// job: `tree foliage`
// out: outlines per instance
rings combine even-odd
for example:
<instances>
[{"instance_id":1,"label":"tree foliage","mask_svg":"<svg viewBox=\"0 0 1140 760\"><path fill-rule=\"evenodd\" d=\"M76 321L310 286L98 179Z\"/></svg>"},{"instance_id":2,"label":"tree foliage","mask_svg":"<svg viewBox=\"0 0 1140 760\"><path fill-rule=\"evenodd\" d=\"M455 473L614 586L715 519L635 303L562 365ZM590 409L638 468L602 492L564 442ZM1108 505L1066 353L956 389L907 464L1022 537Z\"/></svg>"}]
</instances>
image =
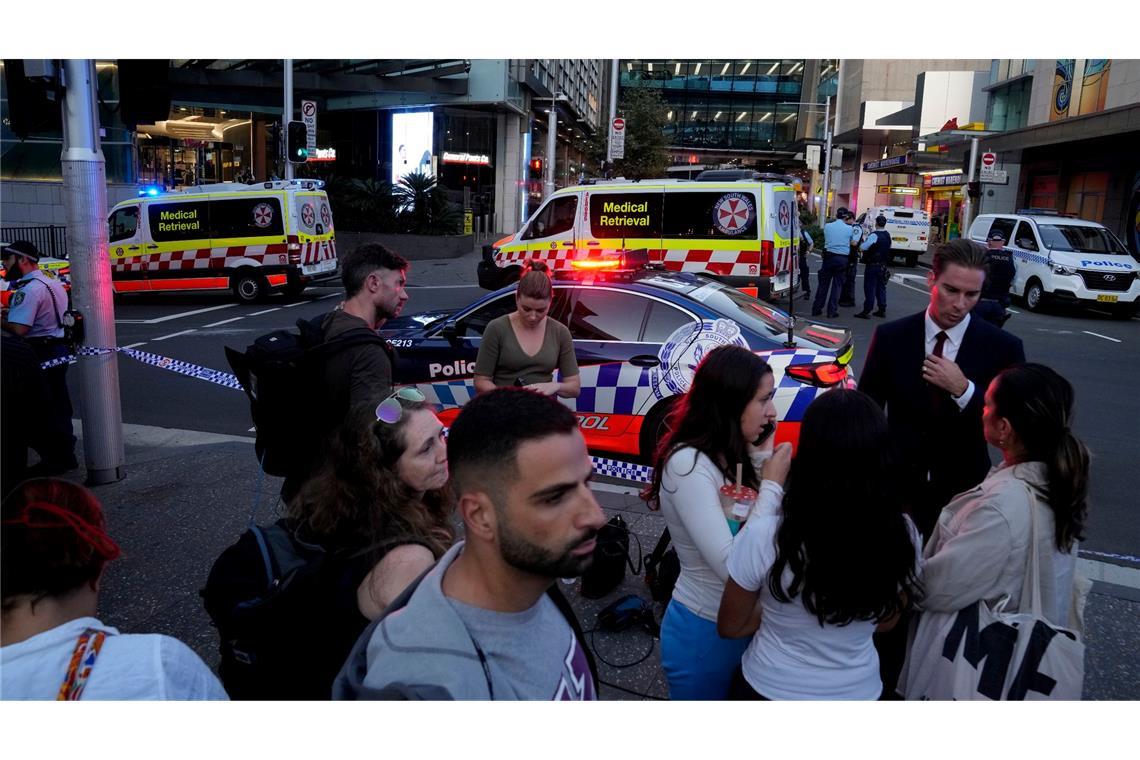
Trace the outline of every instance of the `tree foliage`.
<instances>
[{"instance_id":1,"label":"tree foliage","mask_svg":"<svg viewBox=\"0 0 1140 760\"><path fill-rule=\"evenodd\" d=\"M645 87L629 87L622 92L618 105L618 113L626 120L624 158L616 161L611 175L633 179L662 178L670 162L667 139L664 131L668 121L667 116L668 106L656 89ZM608 122L593 135L587 145L587 154L590 160L590 167L597 176L601 174L600 166L606 157L609 127Z\"/></svg>"}]
</instances>

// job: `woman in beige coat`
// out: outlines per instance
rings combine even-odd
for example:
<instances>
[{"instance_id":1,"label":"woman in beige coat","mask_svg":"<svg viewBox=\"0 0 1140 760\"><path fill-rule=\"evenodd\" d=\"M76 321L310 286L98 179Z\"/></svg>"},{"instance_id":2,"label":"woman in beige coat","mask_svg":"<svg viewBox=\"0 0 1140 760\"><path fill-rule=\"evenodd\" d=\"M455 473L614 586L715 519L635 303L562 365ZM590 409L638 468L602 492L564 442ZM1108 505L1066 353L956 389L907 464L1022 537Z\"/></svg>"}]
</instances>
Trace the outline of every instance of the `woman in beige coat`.
<instances>
[{"instance_id":1,"label":"woman in beige coat","mask_svg":"<svg viewBox=\"0 0 1140 760\"><path fill-rule=\"evenodd\" d=\"M957 495L943 510L923 553L924 610L954 612L982 600L993 603L1008 595L1007 612L1020 611L1031 534L1029 486L1035 496L1039 543L1031 549L1038 554L1044 615L1057 626L1076 627L1073 587L1078 541L1082 539L1087 513L1089 454L1084 444L1072 433L1073 386L1050 368L1037 364L1018 364L1003 371L992 381L984 397L983 430L987 441L1002 451L1003 460L978 487Z\"/></svg>"}]
</instances>

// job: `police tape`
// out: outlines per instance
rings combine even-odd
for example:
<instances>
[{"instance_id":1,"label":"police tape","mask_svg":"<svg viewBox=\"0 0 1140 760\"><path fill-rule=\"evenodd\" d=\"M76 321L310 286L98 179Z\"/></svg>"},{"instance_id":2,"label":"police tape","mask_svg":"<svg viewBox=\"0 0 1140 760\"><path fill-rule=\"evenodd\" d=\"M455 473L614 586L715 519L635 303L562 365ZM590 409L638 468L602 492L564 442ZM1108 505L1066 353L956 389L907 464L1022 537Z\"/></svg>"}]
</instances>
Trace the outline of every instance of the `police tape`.
<instances>
[{"instance_id":1,"label":"police tape","mask_svg":"<svg viewBox=\"0 0 1140 760\"><path fill-rule=\"evenodd\" d=\"M74 354L41 363L41 369L49 369L78 361L78 356L95 356L116 353L122 353L146 365L168 370L189 377L202 380L235 390L242 390L240 383L234 375L187 362L127 347L105 348L83 346L78 348Z\"/></svg>"},{"instance_id":2,"label":"police tape","mask_svg":"<svg viewBox=\"0 0 1140 760\"><path fill-rule=\"evenodd\" d=\"M122 353L144 364L215 384L235 390L243 390L237 378L232 374L164 356L125 347L107 348L89 347L78 347L75 354L44 362L40 365L43 370L77 362L79 356L93 356ZM648 483L652 482L653 468L643 465L600 457L592 457L597 475L630 481Z\"/></svg>"}]
</instances>

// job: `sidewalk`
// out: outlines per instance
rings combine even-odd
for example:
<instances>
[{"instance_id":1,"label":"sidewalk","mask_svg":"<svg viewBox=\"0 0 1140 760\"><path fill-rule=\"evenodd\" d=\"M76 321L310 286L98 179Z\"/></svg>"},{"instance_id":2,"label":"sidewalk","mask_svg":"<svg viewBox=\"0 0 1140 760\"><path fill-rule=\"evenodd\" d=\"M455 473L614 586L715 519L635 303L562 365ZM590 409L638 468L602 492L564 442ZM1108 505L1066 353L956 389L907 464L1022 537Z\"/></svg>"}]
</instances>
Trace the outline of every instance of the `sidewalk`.
<instances>
[{"instance_id":1,"label":"sidewalk","mask_svg":"<svg viewBox=\"0 0 1140 760\"><path fill-rule=\"evenodd\" d=\"M99 616L124 632L160 632L187 642L213 668L218 664L217 638L198 596L213 560L244 531L256 496L260 490L259 524L271 521L281 479L259 475L250 438L129 425L123 427L127 458L125 480L94 489L106 508L111 535L121 544L124 557L110 566L104 580ZM1140 699L1140 596L1139 590L1098 582L1089 598L1087 610L1085 699ZM605 699L667 698L667 688L660 666L659 644L639 628L616 634L593 634L590 645L599 656L600 696ZM651 552L663 528L663 518L646 507L627 484L600 482L595 493L609 516L621 514L640 541L642 554ZM624 584L600 600L586 600L577 593L578 583L563 586L586 631L594 627L597 612L620 596L633 593L650 600L644 580L627 573ZM618 665L638 660L653 646L643 663L624 668L605 664L602 659ZM659 621L664 607L653 605ZM637 551L637 541L631 541L631 554ZM72 476L82 478L82 468Z\"/></svg>"}]
</instances>

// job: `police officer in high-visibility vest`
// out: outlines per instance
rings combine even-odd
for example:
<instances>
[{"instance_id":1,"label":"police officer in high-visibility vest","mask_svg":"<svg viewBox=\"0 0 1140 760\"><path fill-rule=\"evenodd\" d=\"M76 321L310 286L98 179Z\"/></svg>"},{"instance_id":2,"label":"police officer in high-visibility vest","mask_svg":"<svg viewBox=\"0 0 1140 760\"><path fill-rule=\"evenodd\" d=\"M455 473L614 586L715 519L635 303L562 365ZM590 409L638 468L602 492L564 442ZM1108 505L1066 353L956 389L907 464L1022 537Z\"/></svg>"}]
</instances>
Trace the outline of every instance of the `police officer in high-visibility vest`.
<instances>
[{"instance_id":1,"label":"police officer in high-visibility vest","mask_svg":"<svg viewBox=\"0 0 1140 760\"><path fill-rule=\"evenodd\" d=\"M34 245L27 241L17 241L2 248L5 277L13 291L10 300L8 313L3 320L3 329L25 339L41 363L68 356L72 350L64 339L63 316L68 307L68 294L59 280L44 273L39 267L40 254ZM46 406L37 416L39 422L31 433L31 446L41 457L41 462L28 471L31 476L61 474L77 467L74 449L76 440L72 428L72 407L66 383L67 363L42 371Z\"/></svg>"}]
</instances>

